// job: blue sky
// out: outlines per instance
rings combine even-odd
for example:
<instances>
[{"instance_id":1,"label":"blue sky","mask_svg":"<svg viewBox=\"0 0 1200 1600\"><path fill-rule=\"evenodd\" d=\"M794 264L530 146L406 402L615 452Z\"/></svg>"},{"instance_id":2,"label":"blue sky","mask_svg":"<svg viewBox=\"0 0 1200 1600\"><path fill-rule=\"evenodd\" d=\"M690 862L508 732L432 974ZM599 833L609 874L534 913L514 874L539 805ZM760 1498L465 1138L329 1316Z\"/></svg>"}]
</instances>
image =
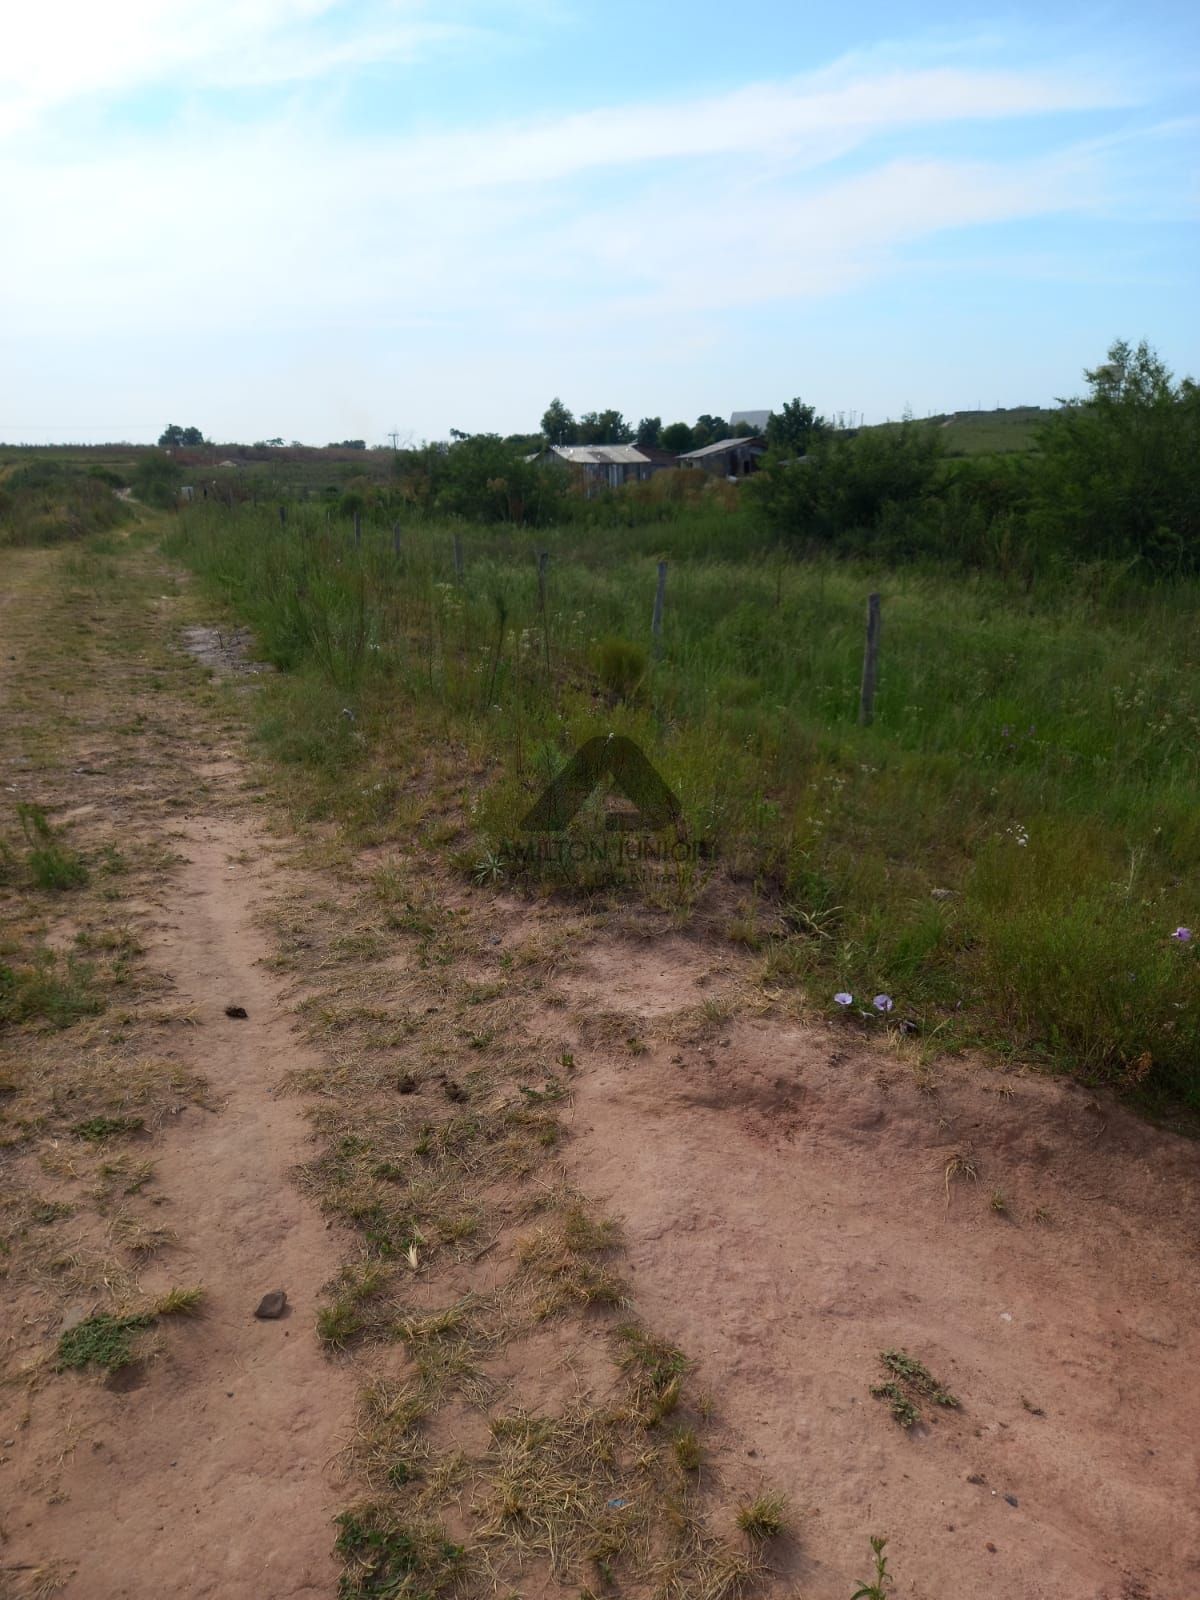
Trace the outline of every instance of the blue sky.
<instances>
[{"instance_id":1,"label":"blue sky","mask_svg":"<svg viewBox=\"0 0 1200 1600\"><path fill-rule=\"evenodd\" d=\"M870 420L977 406L1043 403L1072 392L1114 337L1148 338L1176 370L1200 375L1200 8L1186 4L1022 6L987 12L940 4L825 6L562 0L112 0L67 0L6 19L0 75L0 440L153 438L170 419L223 439L439 438L449 430L532 430L549 400L670 420L777 404L793 395Z\"/></svg>"}]
</instances>

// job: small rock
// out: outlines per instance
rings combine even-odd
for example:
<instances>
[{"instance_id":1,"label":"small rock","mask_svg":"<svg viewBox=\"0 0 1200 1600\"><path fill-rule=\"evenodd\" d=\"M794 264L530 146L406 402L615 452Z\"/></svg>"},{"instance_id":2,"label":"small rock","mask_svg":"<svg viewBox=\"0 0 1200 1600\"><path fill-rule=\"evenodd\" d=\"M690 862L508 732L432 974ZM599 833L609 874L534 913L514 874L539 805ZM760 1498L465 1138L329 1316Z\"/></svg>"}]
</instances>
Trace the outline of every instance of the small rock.
<instances>
[{"instance_id":1,"label":"small rock","mask_svg":"<svg viewBox=\"0 0 1200 1600\"><path fill-rule=\"evenodd\" d=\"M418 1086L417 1078L411 1073L405 1072L396 1079L396 1089L399 1094L406 1095L414 1093Z\"/></svg>"},{"instance_id":2,"label":"small rock","mask_svg":"<svg viewBox=\"0 0 1200 1600\"><path fill-rule=\"evenodd\" d=\"M986 1480L982 1474L971 1474L967 1476L966 1482L978 1486L983 1486Z\"/></svg>"},{"instance_id":3,"label":"small rock","mask_svg":"<svg viewBox=\"0 0 1200 1600\"><path fill-rule=\"evenodd\" d=\"M238 1005L230 1005L225 1007L225 1014L228 1018L235 1019L247 1019L248 1013L245 1007Z\"/></svg>"},{"instance_id":4,"label":"small rock","mask_svg":"<svg viewBox=\"0 0 1200 1600\"><path fill-rule=\"evenodd\" d=\"M945 901L954 897L955 891L947 888L934 888L931 892L931 898L937 901Z\"/></svg>"},{"instance_id":5,"label":"small rock","mask_svg":"<svg viewBox=\"0 0 1200 1600\"><path fill-rule=\"evenodd\" d=\"M448 1078L443 1078L444 1091L448 1100L454 1103L465 1103L469 1097L467 1091L455 1081Z\"/></svg>"},{"instance_id":6,"label":"small rock","mask_svg":"<svg viewBox=\"0 0 1200 1600\"><path fill-rule=\"evenodd\" d=\"M1019 1502L1016 1496L1009 1494L1005 1494L1003 1498L1012 1507L1018 1507Z\"/></svg>"},{"instance_id":7,"label":"small rock","mask_svg":"<svg viewBox=\"0 0 1200 1600\"><path fill-rule=\"evenodd\" d=\"M255 1317L264 1320L274 1320L282 1316L287 1304L286 1291L278 1290L265 1294L260 1301L254 1313Z\"/></svg>"},{"instance_id":8,"label":"small rock","mask_svg":"<svg viewBox=\"0 0 1200 1600\"><path fill-rule=\"evenodd\" d=\"M996 1553L997 1549L996 1545L989 1540L984 1547L991 1553Z\"/></svg>"}]
</instances>

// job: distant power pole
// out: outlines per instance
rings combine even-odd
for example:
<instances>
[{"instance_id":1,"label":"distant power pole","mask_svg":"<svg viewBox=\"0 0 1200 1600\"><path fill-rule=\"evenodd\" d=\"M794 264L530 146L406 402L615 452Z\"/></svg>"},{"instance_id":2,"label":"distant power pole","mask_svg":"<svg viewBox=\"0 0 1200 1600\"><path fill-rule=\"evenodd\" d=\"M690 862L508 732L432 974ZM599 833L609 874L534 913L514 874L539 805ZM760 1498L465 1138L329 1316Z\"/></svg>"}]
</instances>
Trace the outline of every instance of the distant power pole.
<instances>
[{"instance_id":1,"label":"distant power pole","mask_svg":"<svg viewBox=\"0 0 1200 1600\"><path fill-rule=\"evenodd\" d=\"M399 429L393 429L388 435L394 452L398 450Z\"/></svg>"}]
</instances>

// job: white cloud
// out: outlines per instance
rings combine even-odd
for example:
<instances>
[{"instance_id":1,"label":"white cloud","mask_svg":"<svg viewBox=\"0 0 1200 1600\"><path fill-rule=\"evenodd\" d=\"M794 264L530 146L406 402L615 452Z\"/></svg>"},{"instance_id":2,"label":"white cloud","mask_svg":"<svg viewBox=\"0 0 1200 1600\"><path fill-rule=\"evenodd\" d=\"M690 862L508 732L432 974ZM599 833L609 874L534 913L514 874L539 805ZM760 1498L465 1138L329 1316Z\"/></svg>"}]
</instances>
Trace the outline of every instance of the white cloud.
<instances>
[{"instance_id":1,"label":"white cloud","mask_svg":"<svg viewBox=\"0 0 1200 1600\"><path fill-rule=\"evenodd\" d=\"M290 83L329 75L352 66L407 61L434 46L460 39L472 30L465 22L449 22L429 0L208 0L118 0L105 6L93 0L67 0L63 3L15 6L5 21L0 67L0 135L26 129L50 112L87 96L114 96L148 86L228 88Z\"/></svg>"},{"instance_id":2,"label":"white cloud","mask_svg":"<svg viewBox=\"0 0 1200 1600\"><path fill-rule=\"evenodd\" d=\"M120 98L130 87L175 81L223 86L315 80L348 63L405 60L468 25L419 0L182 0L122 0L115 13L70 1L73 23L54 46L46 11L22 14L0 60L0 219L21 248L0 250L0 303L15 308L24 349L100 338L141 349L148 338L206 361L205 340L241 350L243 367L283 383L279 351L318 350L334 381L355 362L370 370L378 347L413 352L412 382L429 394L485 342L498 372L536 350L566 362L612 318L623 318L627 337L682 352L721 338L713 313L830 295L893 271L905 252L947 230L1109 211L1129 194L1114 178L1128 155L1105 140L1066 144L1037 118L1127 104L1121 83L1097 70L1010 71L860 57L802 77L752 83L722 94L639 102L454 129L440 136L349 132L321 96L271 97L258 119L236 126L196 107L164 133L124 132L66 152L53 140L57 112L90 95ZM989 125L991 159L959 155L962 131ZM1015 156L1005 132L1021 122L1030 129ZM265 431L304 429L282 415ZM220 390L216 367L203 380Z\"/></svg>"}]
</instances>

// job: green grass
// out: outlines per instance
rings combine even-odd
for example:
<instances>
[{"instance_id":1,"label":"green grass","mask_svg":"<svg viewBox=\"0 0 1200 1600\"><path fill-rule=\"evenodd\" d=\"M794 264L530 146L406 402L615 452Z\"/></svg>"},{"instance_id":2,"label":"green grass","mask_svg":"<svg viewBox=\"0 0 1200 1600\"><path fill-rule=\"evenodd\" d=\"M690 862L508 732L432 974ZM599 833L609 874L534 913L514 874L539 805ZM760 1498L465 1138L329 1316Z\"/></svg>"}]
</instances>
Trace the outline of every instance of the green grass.
<instances>
[{"instance_id":1,"label":"green grass","mask_svg":"<svg viewBox=\"0 0 1200 1600\"><path fill-rule=\"evenodd\" d=\"M135 1336L151 1326L154 1319L151 1313L125 1316L102 1313L89 1318L63 1333L59 1339L55 1364L58 1370L79 1369L94 1365L109 1371L116 1371L135 1360Z\"/></svg>"},{"instance_id":2,"label":"green grass","mask_svg":"<svg viewBox=\"0 0 1200 1600\"><path fill-rule=\"evenodd\" d=\"M385 1504L367 1504L341 1514L336 1520L339 1529L335 1547L345 1565L339 1584L339 1600L365 1600L369 1596L410 1596L431 1600L454 1591L466 1561L466 1550L447 1539L441 1528L404 1522Z\"/></svg>"},{"instance_id":3,"label":"green grass","mask_svg":"<svg viewBox=\"0 0 1200 1600\"><path fill-rule=\"evenodd\" d=\"M263 654L285 671L264 686L263 739L295 772L294 803L307 818L337 817L363 843L424 832L486 891L532 875L513 848L525 810L586 738L613 732L635 740L679 798L686 836L707 850L667 871L624 872L587 860L533 870L575 893L630 893L678 915L723 893L732 937L751 927L773 983L798 982L821 1007L838 991L894 996L896 1015L942 1045L978 1045L1127 1089L1164 1114L1200 1110L1200 980L1196 948L1170 940L1172 929L1195 920L1200 888L1200 683L1193 621L1200 597L1196 583L1143 585L1099 566L1027 588L995 577L794 558L761 545L739 512L700 508L665 525L540 531L460 527L466 575L456 582L449 525L407 523L398 562L386 526L367 523L359 551L339 522L301 504L282 529L273 510L197 508L184 516L172 545L255 630ZM883 654L874 726L856 726L865 596L883 593ZM670 557L663 652L635 686L611 641L647 654L657 556ZM433 773L443 813L423 824L408 795ZM546 630L537 601L536 551L550 549ZM586 806L578 829L601 820Z\"/></svg>"},{"instance_id":4,"label":"green grass","mask_svg":"<svg viewBox=\"0 0 1200 1600\"><path fill-rule=\"evenodd\" d=\"M125 1136L142 1131L144 1127L144 1118L123 1116L113 1117L100 1115L72 1125L71 1132L77 1138L88 1143L102 1143L113 1137Z\"/></svg>"},{"instance_id":5,"label":"green grass","mask_svg":"<svg viewBox=\"0 0 1200 1600\"><path fill-rule=\"evenodd\" d=\"M100 1013L104 1003L94 986L94 968L69 955L63 962L50 949L34 949L28 964L10 965L0 962L0 1026L42 1020L57 1028L69 1027L83 1017Z\"/></svg>"},{"instance_id":6,"label":"green grass","mask_svg":"<svg viewBox=\"0 0 1200 1600\"><path fill-rule=\"evenodd\" d=\"M54 1364L58 1372L95 1366L110 1372L119 1370L137 1359L137 1338L161 1317L182 1316L191 1317L198 1313L203 1297L203 1289L199 1287L173 1289L164 1294L149 1310L139 1313L119 1315L110 1312L94 1314L63 1333L58 1340Z\"/></svg>"},{"instance_id":7,"label":"green grass","mask_svg":"<svg viewBox=\"0 0 1200 1600\"><path fill-rule=\"evenodd\" d=\"M930 425L939 428L946 452L950 457L1025 453L1035 448L1035 430L1046 421L1050 412L1036 407L1015 407L988 411L962 411L930 419Z\"/></svg>"}]
</instances>

